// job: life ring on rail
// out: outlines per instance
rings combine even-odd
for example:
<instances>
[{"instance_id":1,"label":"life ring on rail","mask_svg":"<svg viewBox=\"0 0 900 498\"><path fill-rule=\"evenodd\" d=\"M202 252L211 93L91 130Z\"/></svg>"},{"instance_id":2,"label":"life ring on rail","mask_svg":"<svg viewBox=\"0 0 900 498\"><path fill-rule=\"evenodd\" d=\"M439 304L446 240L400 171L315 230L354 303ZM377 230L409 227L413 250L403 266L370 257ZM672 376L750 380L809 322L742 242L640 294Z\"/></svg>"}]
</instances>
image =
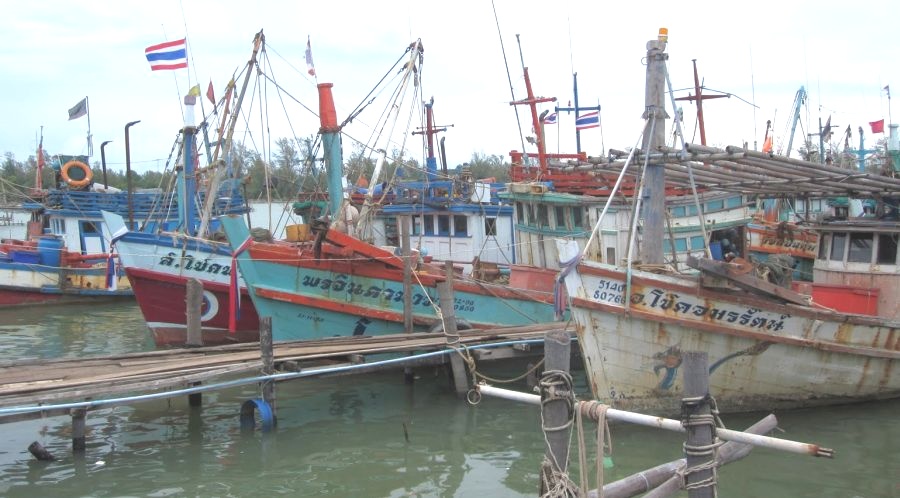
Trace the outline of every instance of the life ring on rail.
<instances>
[{"instance_id":1,"label":"life ring on rail","mask_svg":"<svg viewBox=\"0 0 900 498\"><path fill-rule=\"evenodd\" d=\"M63 165L60 172L62 178L70 187L77 188L85 187L91 183L93 174L91 168L83 162L75 160L71 160ZM72 170L80 170L82 173L76 173Z\"/></svg>"}]
</instances>

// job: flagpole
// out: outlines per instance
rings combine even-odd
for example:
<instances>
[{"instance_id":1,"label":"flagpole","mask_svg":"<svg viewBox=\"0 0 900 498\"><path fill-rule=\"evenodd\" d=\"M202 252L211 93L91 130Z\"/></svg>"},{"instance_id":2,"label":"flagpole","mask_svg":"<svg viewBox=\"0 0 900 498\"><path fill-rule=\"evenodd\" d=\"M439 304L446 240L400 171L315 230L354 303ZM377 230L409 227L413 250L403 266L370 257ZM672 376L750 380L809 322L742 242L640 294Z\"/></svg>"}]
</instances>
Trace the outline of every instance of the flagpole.
<instances>
[{"instance_id":1,"label":"flagpole","mask_svg":"<svg viewBox=\"0 0 900 498\"><path fill-rule=\"evenodd\" d=\"M85 97L86 109L87 120L88 126L87 137L87 141L88 157L92 157L92 141L90 121L89 100L88 96Z\"/></svg>"}]
</instances>

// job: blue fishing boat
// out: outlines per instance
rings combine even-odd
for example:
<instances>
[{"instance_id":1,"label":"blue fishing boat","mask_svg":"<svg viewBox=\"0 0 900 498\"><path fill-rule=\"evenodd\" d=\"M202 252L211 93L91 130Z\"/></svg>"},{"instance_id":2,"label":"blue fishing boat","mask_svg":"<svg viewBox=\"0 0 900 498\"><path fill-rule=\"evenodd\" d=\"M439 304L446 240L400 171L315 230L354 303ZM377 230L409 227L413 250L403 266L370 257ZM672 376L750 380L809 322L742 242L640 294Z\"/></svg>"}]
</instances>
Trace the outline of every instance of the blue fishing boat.
<instances>
[{"instance_id":1,"label":"blue fishing boat","mask_svg":"<svg viewBox=\"0 0 900 498\"><path fill-rule=\"evenodd\" d=\"M232 246L237 263L259 315L272 317L273 337L277 340L296 340L330 336L397 333L405 330L405 314L410 312L415 330L441 327L437 285L449 279L452 283L455 316L468 326L485 327L551 322L556 314L553 291L518 288L505 284L490 283L448 273L445 265L426 263L416 251L410 258L412 285L404 289L404 262L395 247L379 247L348 234L355 220L343 191L342 160L340 144L341 128L337 122L330 84L319 84L321 130L329 190L329 213L338 213L330 220L322 219L313 221L311 241L294 242L253 240L243 219L234 216L222 217L221 223ZM413 50L406 77L414 78L418 50ZM410 310L403 303L407 295Z\"/></svg>"}]
</instances>

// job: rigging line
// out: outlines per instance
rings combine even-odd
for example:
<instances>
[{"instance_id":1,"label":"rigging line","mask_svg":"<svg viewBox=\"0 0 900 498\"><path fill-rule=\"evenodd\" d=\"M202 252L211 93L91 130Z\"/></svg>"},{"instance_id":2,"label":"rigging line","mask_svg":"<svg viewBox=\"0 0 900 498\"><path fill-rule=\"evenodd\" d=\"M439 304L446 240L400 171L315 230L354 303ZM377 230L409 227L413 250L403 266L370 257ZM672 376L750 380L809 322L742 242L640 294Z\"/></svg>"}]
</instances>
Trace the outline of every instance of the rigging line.
<instances>
[{"instance_id":1,"label":"rigging line","mask_svg":"<svg viewBox=\"0 0 900 498\"><path fill-rule=\"evenodd\" d=\"M261 72L259 73L264 76L264 80L271 83L275 87L277 95L281 104L289 128L294 139L297 140L297 134L295 130L286 105L283 98L283 88L274 81L274 70L269 60L267 52L263 54L264 61L268 63L267 67L273 73L271 78ZM311 112L314 116L318 117L316 113L309 108L298 101L296 102L302 106L302 107Z\"/></svg>"},{"instance_id":2,"label":"rigging line","mask_svg":"<svg viewBox=\"0 0 900 498\"><path fill-rule=\"evenodd\" d=\"M499 39L505 68L510 88L511 100L516 102L516 99L510 72L508 60L505 50L502 35L499 24L499 20L494 0L491 1ZM520 137L520 141L523 153L526 149L524 135L522 132L521 119L518 110L518 106L512 106L515 112L517 127Z\"/></svg>"},{"instance_id":3,"label":"rigging line","mask_svg":"<svg viewBox=\"0 0 900 498\"><path fill-rule=\"evenodd\" d=\"M381 78L377 84L370 91L357 106L341 124L339 128L343 128L347 124L353 121L358 114L362 112L367 106L371 104L374 99L373 94L388 77L402 60L406 57L406 53L412 48L408 46L395 63L391 67ZM366 100L370 98L373 97L367 102Z\"/></svg>"}]
</instances>

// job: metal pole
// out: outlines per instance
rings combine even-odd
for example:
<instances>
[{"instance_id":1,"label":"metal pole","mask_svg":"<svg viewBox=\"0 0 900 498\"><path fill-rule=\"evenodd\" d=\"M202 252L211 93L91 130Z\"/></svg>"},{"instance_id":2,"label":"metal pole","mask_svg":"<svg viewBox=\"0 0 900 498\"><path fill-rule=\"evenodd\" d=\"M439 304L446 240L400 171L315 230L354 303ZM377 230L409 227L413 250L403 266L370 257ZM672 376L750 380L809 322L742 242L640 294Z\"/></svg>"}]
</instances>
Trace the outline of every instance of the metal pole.
<instances>
[{"instance_id":1,"label":"metal pole","mask_svg":"<svg viewBox=\"0 0 900 498\"><path fill-rule=\"evenodd\" d=\"M819 457L833 458L833 450L815 444L798 442L726 429L718 428L717 435L721 440L750 444L754 446ZM686 432L680 421L656 416L609 408L606 415L609 420L624 422L650 427L654 427L675 432ZM537 405L541 403L540 395L513 391L482 384L476 387L482 395L495 397ZM586 401L578 401L575 406L580 407Z\"/></svg>"},{"instance_id":2,"label":"metal pole","mask_svg":"<svg viewBox=\"0 0 900 498\"><path fill-rule=\"evenodd\" d=\"M130 145L129 128L134 125L139 123L141 121L139 120L127 123L125 127L125 141L126 163L127 196L128 208L128 218L129 224L128 229L133 231L134 227L133 198L133 184L131 172L130 149Z\"/></svg>"},{"instance_id":3,"label":"metal pole","mask_svg":"<svg viewBox=\"0 0 900 498\"><path fill-rule=\"evenodd\" d=\"M101 162L104 188L109 188L107 177L107 173L105 151L105 146L113 141L110 140L102 142L101 147Z\"/></svg>"}]
</instances>

